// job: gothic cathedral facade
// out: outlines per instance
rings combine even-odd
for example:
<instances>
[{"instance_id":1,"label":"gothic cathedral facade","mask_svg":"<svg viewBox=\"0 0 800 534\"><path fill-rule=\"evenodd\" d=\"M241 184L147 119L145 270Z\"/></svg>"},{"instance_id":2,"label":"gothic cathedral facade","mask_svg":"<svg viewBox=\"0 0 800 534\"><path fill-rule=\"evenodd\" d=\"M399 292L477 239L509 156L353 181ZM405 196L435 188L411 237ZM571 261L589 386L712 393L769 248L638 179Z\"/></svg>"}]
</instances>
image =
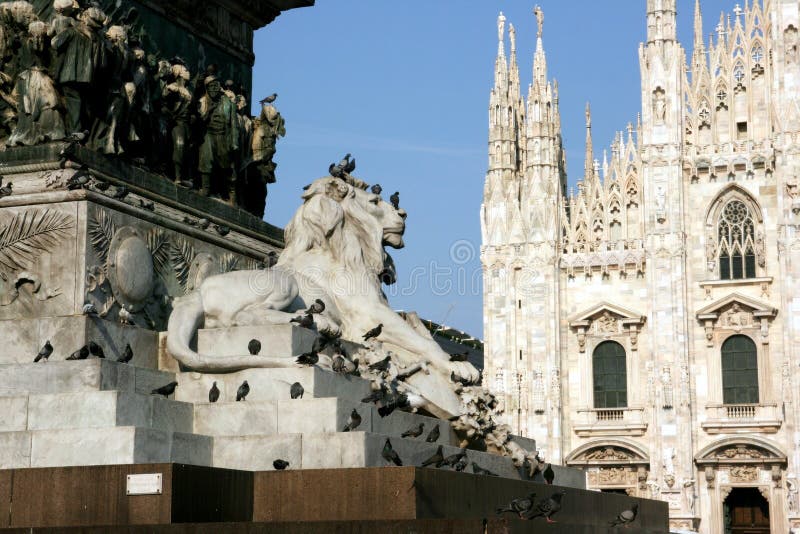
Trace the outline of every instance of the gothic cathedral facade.
<instances>
[{"instance_id":1,"label":"gothic cathedral facade","mask_svg":"<svg viewBox=\"0 0 800 534\"><path fill-rule=\"evenodd\" d=\"M741 520L780 534L800 525L800 388L800 0L753 0L721 20L714 38L704 41L700 0L695 4L695 39L691 58L676 38L676 0L647 0L647 41L640 46L642 109L639 119L618 134L602 163L595 160L587 106L585 173L574 194L568 193L557 84L548 78L543 39L543 15L537 7L539 29L532 81L524 98L520 85L515 30L499 15L499 48L489 109L489 165L481 210L484 289L485 383L504 400L506 419L516 433L535 438L546 460L587 469L587 487L667 500L672 528L709 534L733 532Z\"/></svg>"}]
</instances>

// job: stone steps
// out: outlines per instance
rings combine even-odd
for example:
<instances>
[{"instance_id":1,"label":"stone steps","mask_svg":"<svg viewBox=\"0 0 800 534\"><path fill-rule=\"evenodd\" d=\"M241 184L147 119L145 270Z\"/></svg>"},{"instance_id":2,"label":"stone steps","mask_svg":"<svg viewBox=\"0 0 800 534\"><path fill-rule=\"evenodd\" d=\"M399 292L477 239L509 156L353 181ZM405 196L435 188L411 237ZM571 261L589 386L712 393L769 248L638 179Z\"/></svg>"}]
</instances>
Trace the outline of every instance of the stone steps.
<instances>
[{"instance_id":1,"label":"stone steps","mask_svg":"<svg viewBox=\"0 0 800 534\"><path fill-rule=\"evenodd\" d=\"M248 396L248 401L194 404L194 432L201 434L216 436L337 433L343 430L353 409L357 410L362 419L357 431L377 433L399 438L406 430L421 423L425 424L424 433L416 440L424 442L428 433L438 424L440 431L438 443L456 445L458 441L448 422L424 416L398 410L382 419L375 406L331 397L325 398L286 399L273 401L251 401Z\"/></svg>"},{"instance_id":2,"label":"stone steps","mask_svg":"<svg viewBox=\"0 0 800 534\"><path fill-rule=\"evenodd\" d=\"M131 426L105 428L81 428L0 432L0 469L41 467L131 464L161 462L185 463L196 465L211 465L214 439L206 436Z\"/></svg>"},{"instance_id":3,"label":"stone steps","mask_svg":"<svg viewBox=\"0 0 800 534\"><path fill-rule=\"evenodd\" d=\"M194 403L207 403L209 391L215 381L220 392L220 401L234 401L237 390L245 379L251 388L247 401L276 401L290 398L289 390L292 384L298 382L304 387L305 393L304 398L313 398L334 397L357 402L371 393L371 386L369 381L357 377L338 375L316 367L303 368L254 368L226 374L208 374L189 372L178 373L175 378L179 383L175 396L176 400Z\"/></svg>"},{"instance_id":4,"label":"stone steps","mask_svg":"<svg viewBox=\"0 0 800 534\"><path fill-rule=\"evenodd\" d=\"M125 391L86 391L77 393L34 395L19 397L0 397L0 431L45 430L85 428L103 428L119 426L134 426L168 431L189 433L193 432L193 405L165 399L159 396L142 394Z\"/></svg>"},{"instance_id":5,"label":"stone steps","mask_svg":"<svg viewBox=\"0 0 800 534\"><path fill-rule=\"evenodd\" d=\"M175 380L175 374L108 360L92 358L80 361L52 361L36 363L12 364L0 365L0 397L7 396L15 397L32 394L53 394L111 390L115 390L148 394L154 389Z\"/></svg>"},{"instance_id":6,"label":"stone steps","mask_svg":"<svg viewBox=\"0 0 800 534\"><path fill-rule=\"evenodd\" d=\"M410 439L398 438L370 432L283 434L272 436L219 436L214 438L213 467L262 471L273 470L272 462L279 458L288 461L291 469L332 469L366 467L385 467L391 465L381 455L387 436L405 466L418 466L436 452L438 445ZM488 453L469 450L467 454L468 459L475 462L482 468L491 470L504 478L527 480L525 474L514 466L511 459ZM576 488L585 488L585 478L582 471L553 465L556 476L556 484ZM446 444L443 448L444 457L456 453L461 449ZM466 471L472 472L471 465Z\"/></svg>"}]
</instances>

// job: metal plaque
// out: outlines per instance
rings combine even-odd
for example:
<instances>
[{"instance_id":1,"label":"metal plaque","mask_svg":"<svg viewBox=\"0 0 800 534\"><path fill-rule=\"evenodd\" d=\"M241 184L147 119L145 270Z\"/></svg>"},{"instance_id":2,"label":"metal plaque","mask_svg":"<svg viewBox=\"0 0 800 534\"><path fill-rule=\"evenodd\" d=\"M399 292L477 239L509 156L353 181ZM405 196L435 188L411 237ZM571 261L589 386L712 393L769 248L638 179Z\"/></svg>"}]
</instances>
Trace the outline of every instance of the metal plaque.
<instances>
[{"instance_id":1,"label":"metal plaque","mask_svg":"<svg viewBox=\"0 0 800 534\"><path fill-rule=\"evenodd\" d=\"M154 473L152 474L131 474L127 475L127 482L126 491L127 495L158 495L162 494L162 473Z\"/></svg>"}]
</instances>

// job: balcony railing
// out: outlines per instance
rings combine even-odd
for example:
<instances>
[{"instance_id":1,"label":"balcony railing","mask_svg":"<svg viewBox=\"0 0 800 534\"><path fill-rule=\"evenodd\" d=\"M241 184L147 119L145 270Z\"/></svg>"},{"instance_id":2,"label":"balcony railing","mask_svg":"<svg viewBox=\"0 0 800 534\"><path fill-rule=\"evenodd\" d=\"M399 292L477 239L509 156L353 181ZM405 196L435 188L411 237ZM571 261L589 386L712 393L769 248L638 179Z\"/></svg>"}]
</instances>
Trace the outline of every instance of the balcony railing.
<instances>
[{"instance_id":1,"label":"balcony railing","mask_svg":"<svg viewBox=\"0 0 800 534\"><path fill-rule=\"evenodd\" d=\"M581 436L626 434L631 435L643 435L647 428L647 424L644 419L644 409L639 407L627 407L623 408L612 408L578 409L574 431Z\"/></svg>"},{"instance_id":2,"label":"balcony railing","mask_svg":"<svg viewBox=\"0 0 800 534\"><path fill-rule=\"evenodd\" d=\"M736 404L710 405L706 406L706 420L701 426L710 434L735 431L747 431L772 433L777 432L782 423L783 417L778 408L777 404Z\"/></svg>"}]
</instances>

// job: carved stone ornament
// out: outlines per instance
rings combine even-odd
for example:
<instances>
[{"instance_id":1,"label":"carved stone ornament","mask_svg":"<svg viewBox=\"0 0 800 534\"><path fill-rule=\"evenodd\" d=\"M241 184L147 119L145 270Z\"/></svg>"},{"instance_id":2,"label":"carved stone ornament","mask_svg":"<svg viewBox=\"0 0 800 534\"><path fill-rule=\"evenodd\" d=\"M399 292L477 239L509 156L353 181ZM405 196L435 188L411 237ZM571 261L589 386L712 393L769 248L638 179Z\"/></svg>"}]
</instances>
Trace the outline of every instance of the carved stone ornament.
<instances>
[{"instance_id":1,"label":"carved stone ornament","mask_svg":"<svg viewBox=\"0 0 800 534\"><path fill-rule=\"evenodd\" d=\"M154 268L153 259L146 239L138 229L127 226L120 229L114 236L110 244L107 261L107 275L115 298L128 312L135 313L142 309L151 295L154 287Z\"/></svg>"},{"instance_id":2,"label":"carved stone ornament","mask_svg":"<svg viewBox=\"0 0 800 534\"><path fill-rule=\"evenodd\" d=\"M735 466L730 469L730 480L733 482L751 482L757 480L758 476L758 468L754 466L743 465L741 466Z\"/></svg>"},{"instance_id":3,"label":"carved stone ornament","mask_svg":"<svg viewBox=\"0 0 800 534\"><path fill-rule=\"evenodd\" d=\"M586 352L586 342L588 337L607 339L612 336L626 336L629 341L629 346L632 351L638 350L638 335L645 320L644 316L635 312L609 303L600 303L585 311L575 315L570 320L569 325L575 332L580 353Z\"/></svg>"},{"instance_id":4,"label":"carved stone ornament","mask_svg":"<svg viewBox=\"0 0 800 534\"><path fill-rule=\"evenodd\" d=\"M205 279L216 274L220 273L218 263L212 254L206 253L198 253L195 257L190 266L188 274L186 287L187 291L192 291L198 288Z\"/></svg>"},{"instance_id":5,"label":"carved stone ornament","mask_svg":"<svg viewBox=\"0 0 800 534\"><path fill-rule=\"evenodd\" d=\"M771 321L777 315L778 311L770 305L744 295L733 293L699 310L696 315L697 319L704 325L707 347L713 347L717 330L737 333L748 330L760 333L762 344L769 344L769 326Z\"/></svg>"},{"instance_id":6,"label":"carved stone ornament","mask_svg":"<svg viewBox=\"0 0 800 534\"><path fill-rule=\"evenodd\" d=\"M0 226L0 277L5 287L0 295L0 306L5 306L14 302L19 295L19 289L24 285L30 284L31 292L37 300L44 301L59 295L60 288L45 288L41 275L37 273L39 259L45 252L51 252L65 239L70 235L74 225L74 220L70 215L51 209L31 209L15 214L4 224Z\"/></svg>"},{"instance_id":7,"label":"carved stone ornament","mask_svg":"<svg viewBox=\"0 0 800 534\"><path fill-rule=\"evenodd\" d=\"M619 450L610 446L603 448L599 448L593 451L588 452L582 456L582 460L602 460L607 461L628 460L634 457L625 451Z\"/></svg>"}]
</instances>

